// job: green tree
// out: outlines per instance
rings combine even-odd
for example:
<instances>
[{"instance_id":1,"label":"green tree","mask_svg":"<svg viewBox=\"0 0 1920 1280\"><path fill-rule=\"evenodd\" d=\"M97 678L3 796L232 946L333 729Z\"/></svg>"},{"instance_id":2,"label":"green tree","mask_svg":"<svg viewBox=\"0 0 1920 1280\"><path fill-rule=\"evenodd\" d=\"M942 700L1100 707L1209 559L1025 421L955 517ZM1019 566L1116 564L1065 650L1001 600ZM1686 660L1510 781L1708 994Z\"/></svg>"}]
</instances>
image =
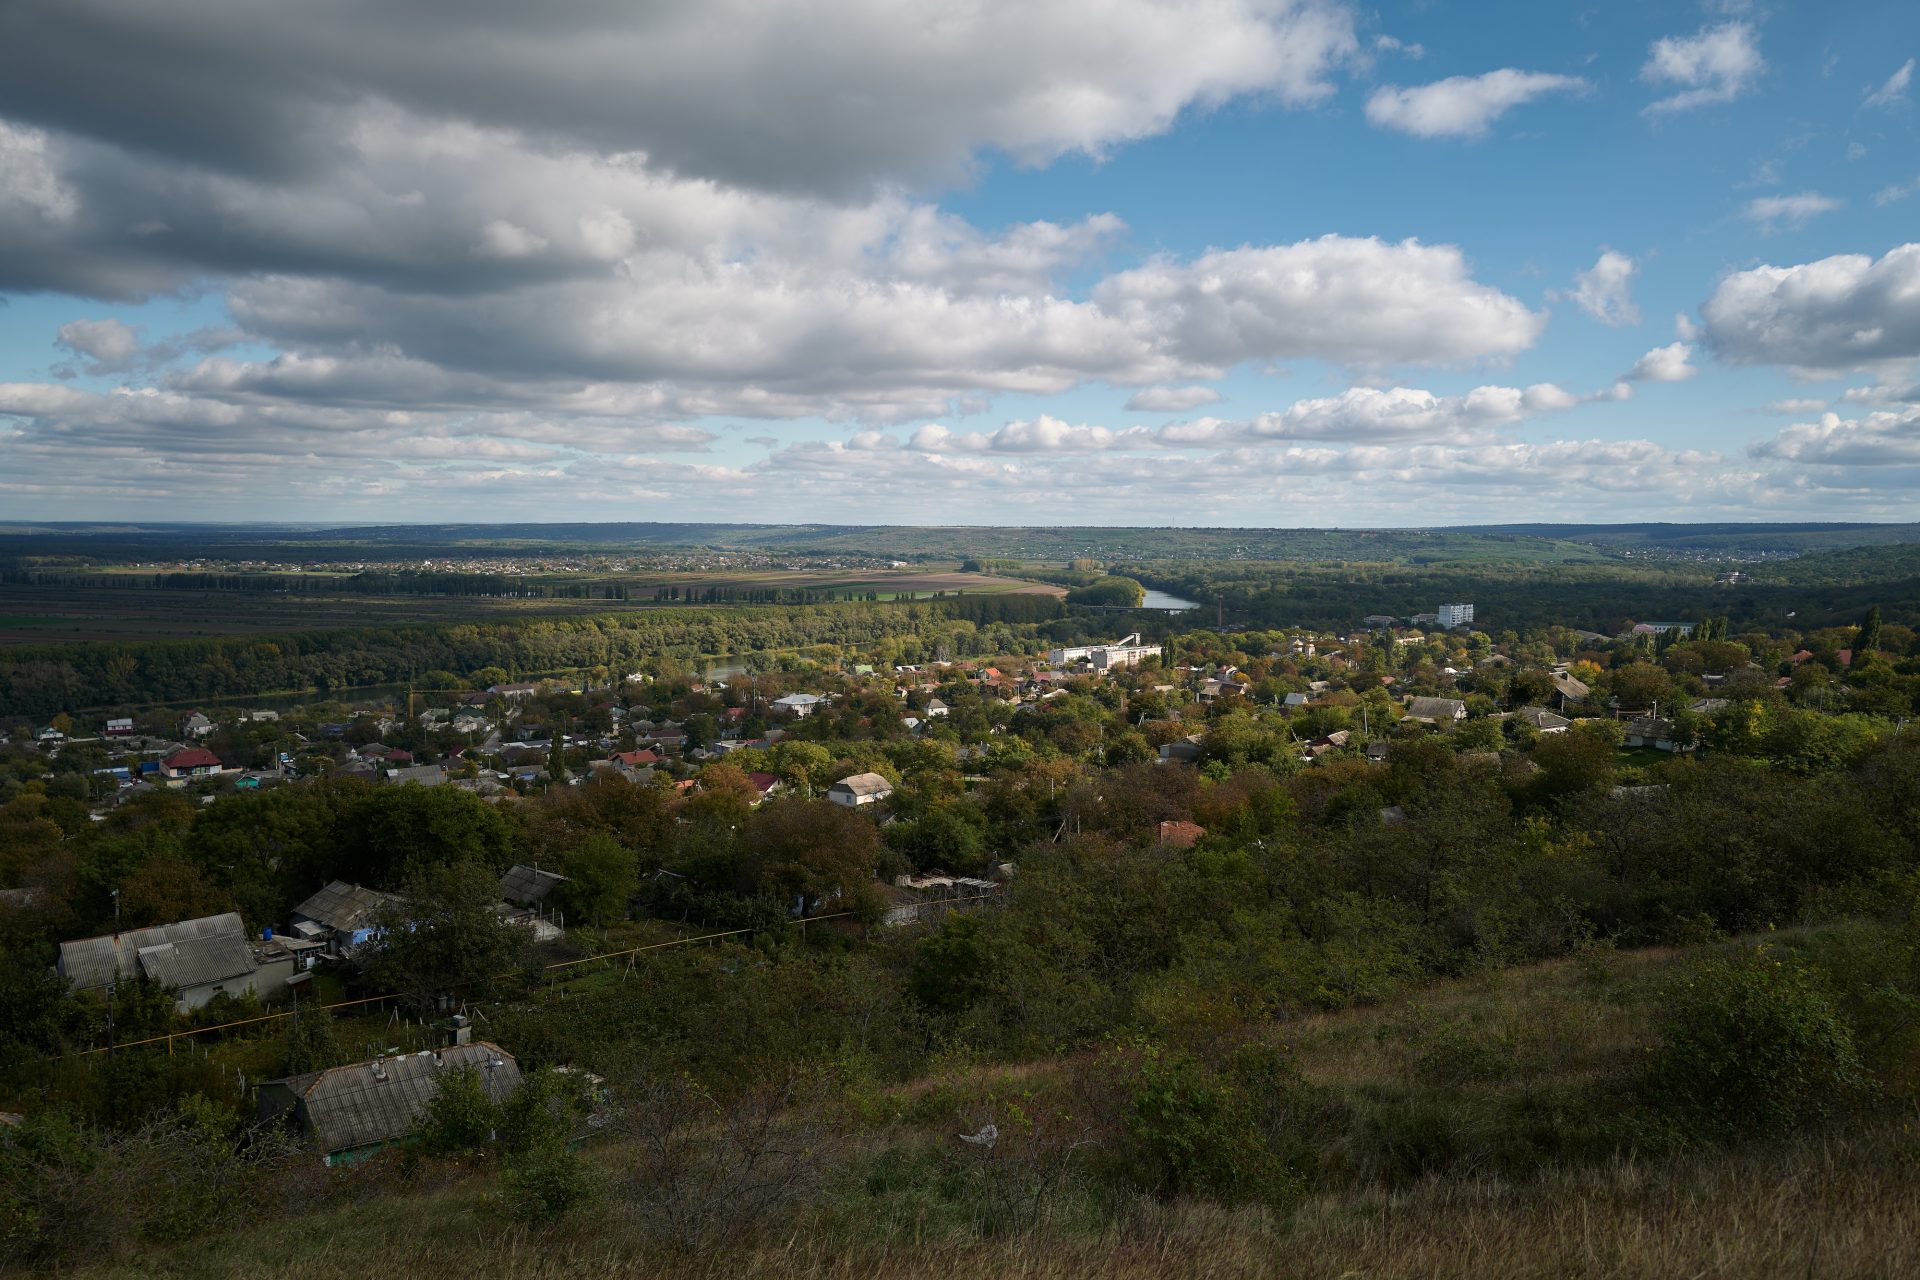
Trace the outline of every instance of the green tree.
<instances>
[{"instance_id":1,"label":"green tree","mask_svg":"<svg viewBox=\"0 0 1920 1280\"><path fill-rule=\"evenodd\" d=\"M531 934L502 920L496 910L500 890L493 872L471 861L429 867L414 874L403 886L401 900L380 912L376 922L382 932L366 963L367 978L379 989L396 993L417 1013L431 1010L439 996L454 992L469 996L489 989L494 979L519 970L527 958Z\"/></svg>"},{"instance_id":2,"label":"green tree","mask_svg":"<svg viewBox=\"0 0 1920 1280\"><path fill-rule=\"evenodd\" d=\"M286 1075L300 1074L339 1065L348 1060L348 1055L339 1041L331 1012L316 1002L296 1010L290 1022L281 1070Z\"/></svg>"},{"instance_id":3,"label":"green tree","mask_svg":"<svg viewBox=\"0 0 1920 1280\"><path fill-rule=\"evenodd\" d=\"M1854 659L1856 664L1878 651L1881 632L1881 610L1877 604L1870 607L1857 632L1853 643Z\"/></svg>"},{"instance_id":4,"label":"green tree","mask_svg":"<svg viewBox=\"0 0 1920 1280\"><path fill-rule=\"evenodd\" d=\"M601 926L626 917L629 903L638 889L638 868L635 854L610 835L598 832L588 836L565 855L562 867L567 879L555 888L554 895L570 919Z\"/></svg>"}]
</instances>

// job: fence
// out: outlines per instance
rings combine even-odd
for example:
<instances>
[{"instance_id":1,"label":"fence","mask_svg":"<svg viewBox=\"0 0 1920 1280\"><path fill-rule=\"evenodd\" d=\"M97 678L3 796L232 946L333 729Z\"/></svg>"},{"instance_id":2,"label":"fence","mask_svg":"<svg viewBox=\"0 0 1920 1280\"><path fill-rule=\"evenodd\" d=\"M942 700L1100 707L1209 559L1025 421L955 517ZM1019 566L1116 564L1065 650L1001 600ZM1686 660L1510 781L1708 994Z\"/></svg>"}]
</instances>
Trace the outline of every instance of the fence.
<instances>
[{"instance_id":1,"label":"fence","mask_svg":"<svg viewBox=\"0 0 1920 1280\"><path fill-rule=\"evenodd\" d=\"M296 1016L293 1009L208 1026L171 1031L162 1035L54 1055L48 1061L81 1058L120 1050L165 1043L169 1056L173 1056L175 1039L187 1039L207 1033L269 1022ZM548 973L597 962L627 958L631 969L633 959L644 952L715 941L755 932L754 928L748 927L647 944L546 965L541 971ZM399 999L397 992L316 1006L327 1011L378 1004ZM855 912L839 912L794 920L804 935L806 924L853 917ZM928 903L943 907L998 896L991 893L966 898L948 899ZM510 977L515 975L501 974L494 977Z\"/></svg>"}]
</instances>

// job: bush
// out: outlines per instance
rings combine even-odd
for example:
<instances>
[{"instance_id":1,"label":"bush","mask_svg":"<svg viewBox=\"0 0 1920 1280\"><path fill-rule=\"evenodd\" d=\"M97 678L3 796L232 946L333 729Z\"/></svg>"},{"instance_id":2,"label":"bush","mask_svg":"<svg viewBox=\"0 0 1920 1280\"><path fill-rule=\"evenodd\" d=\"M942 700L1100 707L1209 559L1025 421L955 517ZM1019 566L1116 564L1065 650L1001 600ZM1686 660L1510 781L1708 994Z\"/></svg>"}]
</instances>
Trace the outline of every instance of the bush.
<instances>
[{"instance_id":1,"label":"bush","mask_svg":"<svg viewBox=\"0 0 1920 1280\"><path fill-rule=\"evenodd\" d=\"M1707 962L1673 998L1658 1048L1643 1083L1650 1104L1682 1138L1710 1139L1752 1134L1778 1135L1824 1117L1863 1089L1865 1081L1853 1033L1816 974L1767 945L1743 959Z\"/></svg>"},{"instance_id":2,"label":"bush","mask_svg":"<svg viewBox=\"0 0 1920 1280\"><path fill-rule=\"evenodd\" d=\"M1301 1191L1303 1180L1293 1171L1275 1143L1273 1105L1287 1101L1280 1077L1291 1071L1264 1056L1249 1065L1251 1071L1217 1070L1191 1055L1164 1056L1157 1047L1148 1046L1138 1074L1127 1119L1127 1130L1139 1149L1139 1168L1150 1176L1160 1193L1176 1195L1206 1194L1230 1201L1280 1202ZM1254 1077L1243 1084L1240 1074Z\"/></svg>"},{"instance_id":3,"label":"bush","mask_svg":"<svg viewBox=\"0 0 1920 1280\"><path fill-rule=\"evenodd\" d=\"M478 1070L471 1067L460 1067L446 1072L428 1103L420 1123L419 1134L427 1149L437 1155L458 1155L481 1149L492 1140L501 1123L501 1109L492 1100Z\"/></svg>"},{"instance_id":4,"label":"bush","mask_svg":"<svg viewBox=\"0 0 1920 1280\"><path fill-rule=\"evenodd\" d=\"M509 1217L526 1224L548 1224L593 1200L597 1187L592 1173L583 1160L560 1139L547 1139L504 1160L500 1175L500 1199Z\"/></svg>"}]
</instances>

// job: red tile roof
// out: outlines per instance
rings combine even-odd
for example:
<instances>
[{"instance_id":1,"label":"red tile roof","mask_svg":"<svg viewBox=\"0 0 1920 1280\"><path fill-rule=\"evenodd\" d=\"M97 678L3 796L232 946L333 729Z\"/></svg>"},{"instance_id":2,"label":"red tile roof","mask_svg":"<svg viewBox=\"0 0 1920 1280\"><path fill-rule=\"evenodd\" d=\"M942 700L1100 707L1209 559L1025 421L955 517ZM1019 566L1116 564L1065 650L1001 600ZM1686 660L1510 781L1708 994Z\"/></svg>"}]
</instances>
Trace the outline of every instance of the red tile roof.
<instances>
[{"instance_id":1,"label":"red tile roof","mask_svg":"<svg viewBox=\"0 0 1920 1280\"><path fill-rule=\"evenodd\" d=\"M220 767L221 762L215 754L203 748L185 748L163 759L161 763L165 767L171 769L187 769L203 767Z\"/></svg>"}]
</instances>

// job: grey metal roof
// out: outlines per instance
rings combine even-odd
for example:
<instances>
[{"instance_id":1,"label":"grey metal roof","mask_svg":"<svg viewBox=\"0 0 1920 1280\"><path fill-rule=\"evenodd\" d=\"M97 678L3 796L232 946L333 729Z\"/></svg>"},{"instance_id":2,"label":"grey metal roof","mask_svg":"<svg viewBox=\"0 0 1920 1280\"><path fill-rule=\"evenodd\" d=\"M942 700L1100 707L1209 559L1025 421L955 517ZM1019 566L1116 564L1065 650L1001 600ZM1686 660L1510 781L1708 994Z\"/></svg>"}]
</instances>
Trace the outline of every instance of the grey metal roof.
<instances>
[{"instance_id":1,"label":"grey metal roof","mask_svg":"<svg viewBox=\"0 0 1920 1280\"><path fill-rule=\"evenodd\" d=\"M230 913L61 943L57 969L79 990L108 986L118 974L131 977L144 970L178 987L195 984L164 976L146 964L141 953L171 945L175 953L158 957L151 963L163 972L198 973L231 963L231 949L199 945L229 937L248 962L219 976L228 978L252 969L241 916Z\"/></svg>"},{"instance_id":2,"label":"grey metal roof","mask_svg":"<svg viewBox=\"0 0 1920 1280\"><path fill-rule=\"evenodd\" d=\"M1526 707L1515 713L1517 717L1541 730L1566 728L1572 724L1570 720L1544 708L1536 707Z\"/></svg>"},{"instance_id":3,"label":"grey metal roof","mask_svg":"<svg viewBox=\"0 0 1920 1280\"><path fill-rule=\"evenodd\" d=\"M882 774L868 772L849 776L833 784L833 789L842 789L854 795L875 795L891 792L892 786Z\"/></svg>"},{"instance_id":4,"label":"grey metal roof","mask_svg":"<svg viewBox=\"0 0 1920 1280\"><path fill-rule=\"evenodd\" d=\"M306 1119L321 1146L329 1153L353 1149L401 1137L415 1126L447 1073L465 1066L477 1069L490 1097L497 1103L505 1101L521 1084L521 1073L514 1057L490 1042L475 1043L360 1063L289 1078L282 1083L304 1101Z\"/></svg>"},{"instance_id":5,"label":"grey metal roof","mask_svg":"<svg viewBox=\"0 0 1920 1280\"><path fill-rule=\"evenodd\" d=\"M335 930L350 930L364 925L375 911L392 899L392 895L335 880L293 909L292 917L295 922L305 918Z\"/></svg>"},{"instance_id":6,"label":"grey metal roof","mask_svg":"<svg viewBox=\"0 0 1920 1280\"><path fill-rule=\"evenodd\" d=\"M525 864L516 864L501 878L501 895L508 901L528 906L542 901L555 886L567 878L551 871L539 870Z\"/></svg>"},{"instance_id":7,"label":"grey metal roof","mask_svg":"<svg viewBox=\"0 0 1920 1280\"><path fill-rule=\"evenodd\" d=\"M1420 718L1456 717L1466 708L1463 700L1440 697L1422 696L1413 698L1407 707L1409 715Z\"/></svg>"},{"instance_id":8,"label":"grey metal roof","mask_svg":"<svg viewBox=\"0 0 1920 1280\"><path fill-rule=\"evenodd\" d=\"M187 989L249 974L257 969L248 941L240 934L228 934L178 942L169 942L143 948L138 953L139 963L148 976L166 986Z\"/></svg>"}]
</instances>

